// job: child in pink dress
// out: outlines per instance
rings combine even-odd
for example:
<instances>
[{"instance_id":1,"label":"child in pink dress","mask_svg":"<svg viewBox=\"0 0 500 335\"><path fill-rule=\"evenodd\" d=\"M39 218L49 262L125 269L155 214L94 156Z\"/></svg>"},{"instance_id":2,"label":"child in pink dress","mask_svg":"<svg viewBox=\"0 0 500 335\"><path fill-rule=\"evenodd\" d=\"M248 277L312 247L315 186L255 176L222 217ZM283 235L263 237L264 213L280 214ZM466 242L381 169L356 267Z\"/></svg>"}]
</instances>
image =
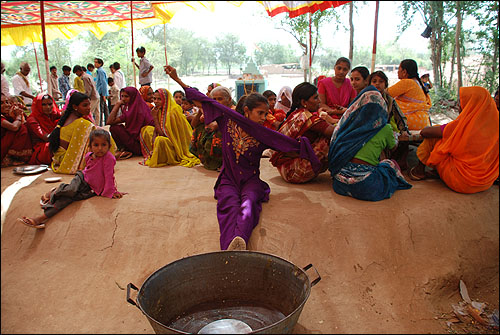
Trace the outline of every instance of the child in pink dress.
<instances>
[{"instance_id":1,"label":"child in pink dress","mask_svg":"<svg viewBox=\"0 0 500 335\"><path fill-rule=\"evenodd\" d=\"M89 140L90 150L85 156L86 168L82 171L77 171L76 175L69 184L61 183L58 188L54 188L42 196L41 201L41 206L44 211L42 215L32 218L26 217L18 218L19 221L28 226L35 228L45 228L45 223L49 218L53 216L73 202L90 198L94 196L98 195L110 198L120 198L127 193L122 193L117 190L114 175L114 167L116 163L116 159L113 154L109 151L111 144L111 138L109 132L101 128L91 131Z\"/></svg>"}]
</instances>

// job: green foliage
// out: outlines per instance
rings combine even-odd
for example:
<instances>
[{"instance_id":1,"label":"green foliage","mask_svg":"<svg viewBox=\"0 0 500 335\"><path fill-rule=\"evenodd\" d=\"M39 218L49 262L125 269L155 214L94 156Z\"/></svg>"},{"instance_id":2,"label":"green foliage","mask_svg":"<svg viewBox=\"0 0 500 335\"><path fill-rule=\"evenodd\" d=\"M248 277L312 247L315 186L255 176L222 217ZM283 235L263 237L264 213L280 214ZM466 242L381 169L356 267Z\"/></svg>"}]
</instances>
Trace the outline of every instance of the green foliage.
<instances>
[{"instance_id":1,"label":"green foliage","mask_svg":"<svg viewBox=\"0 0 500 335\"><path fill-rule=\"evenodd\" d=\"M294 63L298 62L300 57L294 55L291 49L290 45L284 46L280 44L265 42L259 42L255 51L254 52L254 59L257 65L270 64L275 64Z\"/></svg>"},{"instance_id":2,"label":"green foliage","mask_svg":"<svg viewBox=\"0 0 500 335\"><path fill-rule=\"evenodd\" d=\"M239 42L238 36L229 33L222 36L216 38L215 49L217 53L218 58L221 63L226 65L229 74L231 74L231 66L236 64L242 66L247 62L248 58L246 55L246 47Z\"/></svg>"}]
</instances>

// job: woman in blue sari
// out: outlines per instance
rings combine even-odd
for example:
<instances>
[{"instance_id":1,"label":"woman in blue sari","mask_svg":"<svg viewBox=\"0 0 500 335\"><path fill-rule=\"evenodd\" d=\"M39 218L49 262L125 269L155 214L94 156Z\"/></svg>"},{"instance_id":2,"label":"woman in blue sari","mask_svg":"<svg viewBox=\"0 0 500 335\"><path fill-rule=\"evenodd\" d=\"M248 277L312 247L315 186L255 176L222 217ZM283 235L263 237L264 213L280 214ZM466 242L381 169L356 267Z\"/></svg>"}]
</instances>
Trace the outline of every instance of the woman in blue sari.
<instances>
[{"instance_id":1,"label":"woman in blue sari","mask_svg":"<svg viewBox=\"0 0 500 335\"><path fill-rule=\"evenodd\" d=\"M335 192L341 195L351 196L359 200L377 201L390 198L397 189L408 189L412 187L404 178L396 161L386 159L379 161L380 153L387 147L394 150L397 145L391 127L387 122L388 115L385 101L376 88L370 85L360 92L343 115L333 133L330 145L328 158L329 162L329 168L333 181L333 188Z\"/></svg>"}]
</instances>

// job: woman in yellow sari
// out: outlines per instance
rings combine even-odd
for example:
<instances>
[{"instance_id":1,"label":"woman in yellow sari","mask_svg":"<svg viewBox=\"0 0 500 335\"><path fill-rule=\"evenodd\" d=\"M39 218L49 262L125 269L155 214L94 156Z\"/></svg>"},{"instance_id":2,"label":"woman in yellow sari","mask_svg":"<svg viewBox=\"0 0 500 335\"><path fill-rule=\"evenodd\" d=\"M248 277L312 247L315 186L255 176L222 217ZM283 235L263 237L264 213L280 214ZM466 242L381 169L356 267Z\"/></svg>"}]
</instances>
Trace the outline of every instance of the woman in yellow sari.
<instances>
[{"instance_id":1,"label":"woman in yellow sari","mask_svg":"<svg viewBox=\"0 0 500 335\"><path fill-rule=\"evenodd\" d=\"M70 174L76 174L77 170L82 170L85 166L84 156L88 151L88 143L90 132L97 127L86 118L90 112L90 100L88 96L80 92L76 92L72 94L67 107L59 121L56 127L51 133L49 137L49 149L53 154L51 168L55 173ZM112 139L110 151L114 154L116 150L116 145Z\"/></svg>"},{"instance_id":2,"label":"woman in yellow sari","mask_svg":"<svg viewBox=\"0 0 500 335\"><path fill-rule=\"evenodd\" d=\"M411 59L405 59L399 64L398 73L399 82L387 88L388 94L395 99L402 112L406 117L409 130L420 130L427 126L430 126L429 116L428 112L432 104L428 93L428 89L423 86L419 76L417 63Z\"/></svg>"},{"instance_id":3,"label":"woman in yellow sari","mask_svg":"<svg viewBox=\"0 0 500 335\"><path fill-rule=\"evenodd\" d=\"M140 137L141 149L145 160L141 163L150 167L159 167L167 165L179 165L187 167L192 167L202 162L189 151L189 147L191 140L192 129L187 121L180 106L176 103L171 93L167 89L159 88L154 94L153 99L155 106L152 111L155 126L144 126L141 130Z\"/></svg>"}]
</instances>

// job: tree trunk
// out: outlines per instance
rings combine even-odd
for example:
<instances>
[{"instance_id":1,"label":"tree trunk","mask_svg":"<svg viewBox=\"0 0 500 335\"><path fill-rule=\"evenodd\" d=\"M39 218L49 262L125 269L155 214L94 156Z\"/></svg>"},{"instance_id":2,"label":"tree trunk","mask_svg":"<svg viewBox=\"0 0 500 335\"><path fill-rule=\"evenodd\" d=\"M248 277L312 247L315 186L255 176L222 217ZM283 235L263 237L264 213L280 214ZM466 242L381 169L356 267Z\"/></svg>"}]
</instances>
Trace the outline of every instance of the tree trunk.
<instances>
[{"instance_id":1,"label":"tree trunk","mask_svg":"<svg viewBox=\"0 0 500 335\"><path fill-rule=\"evenodd\" d=\"M349 59L351 62L352 64L353 58L353 44L354 34L353 15L353 1L349 2L349 18L350 36L349 55Z\"/></svg>"},{"instance_id":2,"label":"tree trunk","mask_svg":"<svg viewBox=\"0 0 500 335\"><path fill-rule=\"evenodd\" d=\"M457 85L457 96L459 96L459 91L462 86L462 67L460 50L461 48L460 38L462 21L461 8L461 6L460 1L456 1L457 7L457 23L455 37L456 56L457 60L457 76L458 80Z\"/></svg>"},{"instance_id":3,"label":"tree trunk","mask_svg":"<svg viewBox=\"0 0 500 335\"><path fill-rule=\"evenodd\" d=\"M431 47L431 60L433 68L434 79L434 83L435 91L439 91L442 87L442 70L441 66L442 48L442 33L444 22L443 23L444 13L443 1L430 1L430 12L431 24L432 30L430 39Z\"/></svg>"},{"instance_id":4,"label":"tree trunk","mask_svg":"<svg viewBox=\"0 0 500 335\"><path fill-rule=\"evenodd\" d=\"M452 84L454 71L455 61L456 48L453 49L453 50L451 66L451 71L450 76L449 83L448 87L451 87Z\"/></svg>"}]
</instances>

